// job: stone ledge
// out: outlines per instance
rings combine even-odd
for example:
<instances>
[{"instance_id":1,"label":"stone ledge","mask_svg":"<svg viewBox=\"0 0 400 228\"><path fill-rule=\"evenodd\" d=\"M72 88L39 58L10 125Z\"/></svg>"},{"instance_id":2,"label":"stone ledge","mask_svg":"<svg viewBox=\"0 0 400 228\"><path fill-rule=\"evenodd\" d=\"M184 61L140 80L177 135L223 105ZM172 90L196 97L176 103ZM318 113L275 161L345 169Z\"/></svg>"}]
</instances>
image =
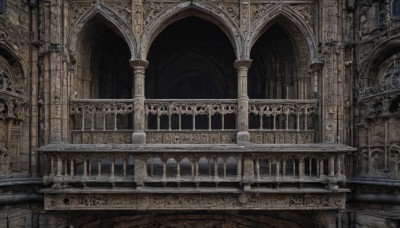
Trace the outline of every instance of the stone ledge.
<instances>
[{"instance_id":1,"label":"stone ledge","mask_svg":"<svg viewBox=\"0 0 400 228\"><path fill-rule=\"evenodd\" d=\"M130 193L118 193L114 194L106 193L99 193L77 194L72 193L58 194L45 193L44 206L46 210L321 210L344 209L346 201L346 193L332 193L300 194L290 193L279 194L241 193L228 193L208 194L194 193L186 194L182 193L174 194L166 193L154 194L144 193L140 194Z\"/></svg>"},{"instance_id":2,"label":"stone ledge","mask_svg":"<svg viewBox=\"0 0 400 228\"><path fill-rule=\"evenodd\" d=\"M78 152L76 153L85 152L132 152L192 152L199 153L203 152L207 153L214 152L230 152L234 153L251 152L263 152L267 151L276 152L328 152L352 152L358 149L346 145L340 144L319 143L317 144L261 144L246 144L242 145L232 144L204 144L200 145L184 144L175 145L163 144L148 144L144 145L134 144L49 144L38 149L41 152Z\"/></svg>"}]
</instances>

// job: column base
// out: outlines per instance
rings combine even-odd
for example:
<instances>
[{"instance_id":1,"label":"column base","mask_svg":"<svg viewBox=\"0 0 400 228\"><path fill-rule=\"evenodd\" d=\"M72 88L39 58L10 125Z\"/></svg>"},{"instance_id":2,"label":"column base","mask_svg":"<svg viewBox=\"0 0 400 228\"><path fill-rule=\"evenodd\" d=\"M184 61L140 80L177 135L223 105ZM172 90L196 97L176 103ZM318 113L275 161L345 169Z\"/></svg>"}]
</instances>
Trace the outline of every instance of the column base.
<instances>
[{"instance_id":1,"label":"column base","mask_svg":"<svg viewBox=\"0 0 400 228\"><path fill-rule=\"evenodd\" d=\"M250 135L248 131L240 131L237 133L237 137L236 140L237 144L246 144L250 143Z\"/></svg>"},{"instance_id":2,"label":"column base","mask_svg":"<svg viewBox=\"0 0 400 228\"><path fill-rule=\"evenodd\" d=\"M132 144L146 144L146 133L144 132L134 132L132 135Z\"/></svg>"}]
</instances>

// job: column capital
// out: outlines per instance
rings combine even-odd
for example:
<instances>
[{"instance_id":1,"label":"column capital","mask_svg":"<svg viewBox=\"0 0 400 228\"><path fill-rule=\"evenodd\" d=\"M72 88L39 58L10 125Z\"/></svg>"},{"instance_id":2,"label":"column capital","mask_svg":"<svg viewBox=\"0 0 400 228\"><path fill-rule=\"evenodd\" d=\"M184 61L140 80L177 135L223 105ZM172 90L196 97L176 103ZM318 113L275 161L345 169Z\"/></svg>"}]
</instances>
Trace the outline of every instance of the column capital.
<instances>
[{"instance_id":1,"label":"column capital","mask_svg":"<svg viewBox=\"0 0 400 228\"><path fill-rule=\"evenodd\" d=\"M129 60L129 61L131 68L142 67L145 69L147 69L147 68L149 64L149 62L145 60L137 59L133 59Z\"/></svg>"},{"instance_id":2,"label":"column capital","mask_svg":"<svg viewBox=\"0 0 400 228\"><path fill-rule=\"evenodd\" d=\"M314 62L316 63L312 63L310 66L310 69L313 71L317 71L322 70L324 64L321 62Z\"/></svg>"},{"instance_id":3,"label":"column capital","mask_svg":"<svg viewBox=\"0 0 400 228\"><path fill-rule=\"evenodd\" d=\"M253 60L249 59L238 59L240 60L235 60L233 65L234 65L235 68L238 69L242 67L250 68L251 65Z\"/></svg>"}]
</instances>

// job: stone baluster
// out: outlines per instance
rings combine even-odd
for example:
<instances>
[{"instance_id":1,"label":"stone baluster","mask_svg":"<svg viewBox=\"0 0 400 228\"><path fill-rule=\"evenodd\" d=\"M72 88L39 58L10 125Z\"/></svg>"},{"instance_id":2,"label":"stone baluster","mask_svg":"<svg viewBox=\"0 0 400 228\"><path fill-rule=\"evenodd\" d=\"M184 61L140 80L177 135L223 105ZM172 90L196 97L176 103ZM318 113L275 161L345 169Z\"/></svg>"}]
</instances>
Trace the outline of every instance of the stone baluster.
<instances>
[{"instance_id":1,"label":"stone baluster","mask_svg":"<svg viewBox=\"0 0 400 228\"><path fill-rule=\"evenodd\" d=\"M50 176L54 176L55 175L54 164L54 156L51 156L50 163Z\"/></svg>"},{"instance_id":2,"label":"stone baluster","mask_svg":"<svg viewBox=\"0 0 400 228\"><path fill-rule=\"evenodd\" d=\"M280 165L281 161L278 159L276 162L276 178L279 178L280 176Z\"/></svg>"},{"instance_id":3,"label":"stone baluster","mask_svg":"<svg viewBox=\"0 0 400 228\"><path fill-rule=\"evenodd\" d=\"M237 178L241 178L242 176L242 158L240 157L236 157L237 165Z\"/></svg>"},{"instance_id":4,"label":"stone baluster","mask_svg":"<svg viewBox=\"0 0 400 228\"><path fill-rule=\"evenodd\" d=\"M126 177L127 173L127 160L125 157L123 160L123 177Z\"/></svg>"},{"instance_id":5,"label":"stone baluster","mask_svg":"<svg viewBox=\"0 0 400 228\"><path fill-rule=\"evenodd\" d=\"M92 174L92 168L91 170L92 165L92 161L90 160L89 159L88 168L88 172L89 178Z\"/></svg>"},{"instance_id":6,"label":"stone baluster","mask_svg":"<svg viewBox=\"0 0 400 228\"><path fill-rule=\"evenodd\" d=\"M331 189L338 189L337 180L336 176L335 175L335 157L334 155L330 155L328 159L328 174L329 172L328 181L328 188Z\"/></svg>"},{"instance_id":7,"label":"stone baluster","mask_svg":"<svg viewBox=\"0 0 400 228\"><path fill-rule=\"evenodd\" d=\"M110 178L111 180L115 179L115 160L113 157L111 160L111 171Z\"/></svg>"},{"instance_id":8,"label":"stone baluster","mask_svg":"<svg viewBox=\"0 0 400 228\"><path fill-rule=\"evenodd\" d=\"M328 170L329 176L334 176L335 174L335 158L332 154L330 157L329 155L328 164Z\"/></svg>"},{"instance_id":9,"label":"stone baluster","mask_svg":"<svg viewBox=\"0 0 400 228\"><path fill-rule=\"evenodd\" d=\"M180 179L181 173L180 169L181 171L180 167L181 169L180 164L180 162L176 162L177 166L177 172L176 176L177 174L177 179Z\"/></svg>"},{"instance_id":10,"label":"stone baluster","mask_svg":"<svg viewBox=\"0 0 400 228\"><path fill-rule=\"evenodd\" d=\"M325 177L324 172L324 162L325 161L321 160L318 162L320 163L319 168L319 175L321 179L324 175Z\"/></svg>"},{"instance_id":11,"label":"stone baluster","mask_svg":"<svg viewBox=\"0 0 400 228\"><path fill-rule=\"evenodd\" d=\"M98 168L98 174L97 178L100 179L101 177L101 159L99 159L97 160Z\"/></svg>"},{"instance_id":12,"label":"stone baluster","mask_svg":"<svg viewBox=\"0 0 400 228\"><path fill-rule=\"evenodd\" d=\"M337 176L341 175L341 160L340 155L337 155L335 158L335 175Z\"/></svg>"},{"instance_id":13,"label":"stone baluster","mask_svg":"<svg viewBox=\"0 0 400 228\"><path fill-rule=\"evenodd\" d=\"M238 83L238 102L237 123L237 127L238 131L237 136L237 143L246 143L250 141L250 135L248 131L248 106L249 100L247 90L247 78L248 70L251 66L252 60L236 60L234 63L235 68L237 69Z\"/></svg>"},{"instance_id":14,"label":"stone baluster","mask_svg":"<svg viewBox=\"0 0 400 228\"><path fill-rule=\"evenodd\" d=\"M257 180L261 179L260 178L260 159L256 159L256 165L255 163L256 168L255 166L256 176Z\"/></svg>"},{"instance_id":15,"label":"stone baluster","mask_svg":"<svg viewBox=\"0 0 400 228\"><path fill-rule=\"evenodd\" d=\"M162 179L165 180L166 180L167 172L167 166L166 161L163 161L163 174Z\"/></svg>"},{"instance_id":16,"label":"stone baluster","mask_svg":"<svg viewBox=\"0 0 400 228\"><path fill-rule=\"evenodd\" d=\"M197 159L195 162L195 178L197 179L199 175L199 162Z\"/></svg>"},{"instance_id":17,"label":"stone baluster","mask_svg":"<svg viewBox=\"0 0 400 228\"><path fill-rule=\"evenodd\" d=\"M219 179L218 172L218 158L215 158L214 161L214 179Z\"/></svg>"},{"instance_id":18,"label":"stone baluster","mask_svg":"<svg viewBox=\"0 0 400 228\"><path fill-rule=\"evenodd\" d=\"M76 160L72 159L70 161L70 176L71 178L75 176L75 161Z\"/></svg>"},{"instance_id":19,"label":"stone baluster","mask_svg":"<svg viewBox=\"0 0 400 228\"><path fill-rule=\"evenodd\" d=\"M134 88L133 92L134 92L133 96L134 100L134 132L132 136L132 143L137 144L146 144L145 121L145 105L144 103L145 99L144 95L145 81L145 70L148 66L148 62L144 60L130 60L130 64L134 71L134 83L133 88Z\"/></svg>"},{"instance_id":20,"label":"stone baluster","mask_svg":"<svg viewBox=\"0 0 400 228\"><path fill-rule=\"evenodd\" d=\"M286 159L283 159L282 164L282 176L285 177L286 175Z\"/></svg>"},{"instance_id":21,"label":"stone baluster","mask_svg":"<svg viewBox=\"0 0 400 228\"><path fill-rule=\"evenodd\" d=\"M84 159L83 172L82 179L87 179L88 178L87 171L87 162L86 158Z\"/></svg>"},{"instance_id":22,"label":"stone baluster","mask_svg":"<svg viewBox=\"0 0 400 228\"><path fill-rule=\"evenodd\" d=\"M62 165L63 161L62 159L59 155L57 158L57 172L56 176L59 177L63 176L62 175L62 171L63 163Z\"/></svg>"},{"instance_id":23,"label":"stone baluster","mask_svg":"<svg viewBox=\"0 0 400 228\"><path fill-rule=\"evenodd\" d=\"M299 162L299 174L300 178L304 177L305 171L305 166L304 157L300 157Z\"/></svg>"}]
</instances>

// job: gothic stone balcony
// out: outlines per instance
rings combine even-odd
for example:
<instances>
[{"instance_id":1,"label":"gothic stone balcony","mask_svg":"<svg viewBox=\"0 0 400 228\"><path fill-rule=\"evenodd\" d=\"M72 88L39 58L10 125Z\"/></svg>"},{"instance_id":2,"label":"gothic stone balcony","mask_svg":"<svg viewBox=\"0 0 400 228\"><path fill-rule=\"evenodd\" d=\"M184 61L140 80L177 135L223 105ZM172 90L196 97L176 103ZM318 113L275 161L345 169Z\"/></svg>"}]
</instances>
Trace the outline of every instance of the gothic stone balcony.
<instances>
[{"instance_id":1,"label":"gothic stone balcony","mask_svg":"<svg viewBox=\"0 0 400 228\"><path fill-rule=\"evenodd\" d=\"M343 188L345 182L344 163L345 154L353 150L342 145L319 144L301 145L259 145L255 144L243 145L213 145L209 144L192 146L188 145L170 145L156 144L152 145L114 144L50 144L39 149L47 156L49 165L44 180L49 188L42 190L45 195L45 209L50 210L178 210L235 210L239 209L264 210L272 210L289 209L293 210L318 209L335 209L344 208L347 189Z\"/></svg>"},{"instance_id":2,"label":"gothic stone balcony","mask_svg":"<svg viewBox=\"0 0 400 228\"><path fill-rule=\"evenodd\" d=\"M145 103L145 129L148 144L235 144L237 131L237 100L229 100L225 99L219 100L179 100L169 99L151 100L147 99ZM250 100L248 109L250 142L261 144L299 144L314 143L316 139L316 129L311 128L318 122L318 105L317 100L295 100L286 99L282 100ZM71 142L78 144L95 144L102 143L127 144L132 143L133 123L133 100L79 99L81 100L71 100L70 104L71 126Z\"/></svg>"}]
</instances>

